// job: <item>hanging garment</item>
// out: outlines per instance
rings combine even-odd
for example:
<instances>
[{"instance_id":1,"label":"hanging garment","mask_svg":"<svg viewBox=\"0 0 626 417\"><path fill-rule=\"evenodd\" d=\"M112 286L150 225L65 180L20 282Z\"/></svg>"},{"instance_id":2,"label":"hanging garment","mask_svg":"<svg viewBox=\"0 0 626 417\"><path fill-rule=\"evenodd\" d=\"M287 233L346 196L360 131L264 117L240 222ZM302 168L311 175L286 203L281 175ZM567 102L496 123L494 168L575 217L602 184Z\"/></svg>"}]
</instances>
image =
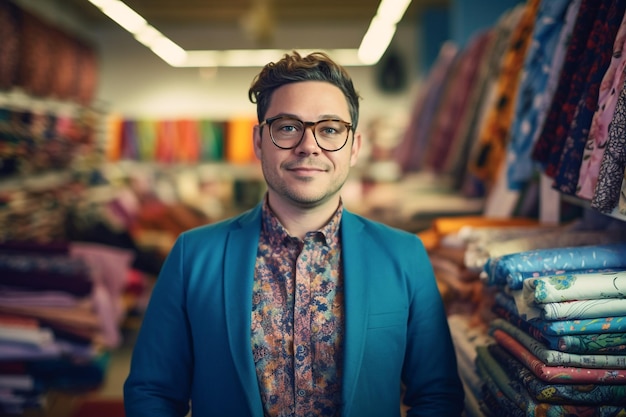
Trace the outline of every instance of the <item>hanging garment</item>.
<instances>
[{"instance_id":1,"label":"hanging garment","mask_svg":"<svg viewBox=\"0 0 626 417\"><path fill-rule=\"evenodd\" d=\"M543 1L539 9L531 43L524 64L520 81L519 92L516 99L515 114L507 150L507 180L509 189L520 191L533 176L535 170L531 158L532 148L540 133L553 97L564 60L567 47L582 0L560 0L556 1Z\"/></svg>"},{"instance_id":2,"label":"hanging garment","mask_svg":"<svg viewBox=\"0 0 626 417\"><path fill-rule=\"evenodd\" d=\"M611 62L600 86L598 105L593 117L588 139L585 145L576 194L583 199L591 200L597 183L602 157L606 148L610 124L613 118L618 98L626 77L626 14L619 28L613 48Z\"/></svg>"},{"instance_id":3,"label":"hanging garment","mask_svg":"<svg viewBox=\"0 0 626 417\"><path fill-rule=\"evenodd\" d=\"M575 195L585 144L589 136L589 131L594 113L598 105L598 99L601 83L606 73L612 58L612 46L614 45L617 33L624 18L624 13L626 9L626 0L614 0L611 5L604 20L595 24L589 39L583 60L588 61L590 69L585 80L581 86L583 92L576 106L575 115L569 129L558 161L554 166L554 188L566 194Z\"/></svg>"},{"instance_id":4,"label":"hanging garment","mask_svg":"<svg viewBox=\"0 0 626 417\"><path fill-rule=\"evenodd\" d=\"M514 108L520 77L525 55L529 45L540 2L536 0L530 0L525 4L523 12L509 42L508 48L503 58L502 65L496 86L494 106L488 111L478 139L478 154L471 166L472 173L489 185L494 182L505 160L506 150L511 125L513 120Z\"/></svg>"},{"instance_id":5,"label":"hanging garment","mask_svg":"<svg viewBox=\"0 0 626 417\"><path fill-rule=\"evenodd\" d=\"M603 155L597 183L591 203L591 207L603 213L609 213L619 204L626 163L626 80L620 92L616 105L615 111L609 129L609 134L605 151Z\"/></svg>"},{"instance_id":6,"label":"hanging garment","mask_svg":"<svg viewBox=\"0 0 626 417\"><path fill-rule=\"evenodd\" d=\"M580 59L585 53L589 37L597 19L604 19L608 5L604 2L599 2L595 0L583 0L580 6L576 21L574 25L567 49L556 89L541 132L532 150L532 159L540 163L548 176L554 176L552 170L548 171L547 166L552 162L551 155L560 155L564 140L574 115L575 109L582 92L581 85L589 70L590 63Z\"/></svg>"}]
</instances>

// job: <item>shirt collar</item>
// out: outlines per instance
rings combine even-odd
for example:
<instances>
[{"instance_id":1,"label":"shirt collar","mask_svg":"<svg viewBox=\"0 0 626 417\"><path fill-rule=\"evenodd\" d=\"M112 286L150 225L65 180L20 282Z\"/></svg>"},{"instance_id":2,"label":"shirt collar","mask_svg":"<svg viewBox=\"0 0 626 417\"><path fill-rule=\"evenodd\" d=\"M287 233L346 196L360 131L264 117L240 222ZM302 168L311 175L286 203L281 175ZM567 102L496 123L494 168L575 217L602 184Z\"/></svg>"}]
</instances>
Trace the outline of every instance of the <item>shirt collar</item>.
<instances>
[{"instance_id":1,"label":"shirt collar","mask_svg":"<svg viewBox=\"0 0 626 417\"><path fill-rule=\"evenodd\" d=\"M286 240L300 240L290 235L280 222L269 206L267 193L262 206L262 230L269 238L271 244L281 244ZM341 198L338 207L328 222L324 226L319 229L314 231L310 231L307 235L316 234L322 238L327 245L334 246L338 244L339 240L339 228L343 210L343 204Z\"/></svg>"}]
</instances>

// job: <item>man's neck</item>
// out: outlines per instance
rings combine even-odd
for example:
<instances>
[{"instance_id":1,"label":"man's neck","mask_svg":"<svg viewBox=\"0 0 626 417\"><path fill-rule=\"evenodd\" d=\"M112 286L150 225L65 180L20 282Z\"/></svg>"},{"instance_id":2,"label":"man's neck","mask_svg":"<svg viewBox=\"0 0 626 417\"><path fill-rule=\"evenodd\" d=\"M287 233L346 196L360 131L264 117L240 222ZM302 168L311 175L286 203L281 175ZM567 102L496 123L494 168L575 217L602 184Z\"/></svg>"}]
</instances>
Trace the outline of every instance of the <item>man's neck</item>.
<instances>
[{"instance_id":1,"label":"man's neck","mask_svg":"<svg viewBox=\"0 0 626 417\"><path fill-rule=\"evenodd\" d=\"M315 231L320 229L325 226L335 213L340 203L340 199L334 199L314 207L300 207L289 204L281 204L281 201L276 201L268 196L268 204L273 213L279 220L282 225L287 231L289 235L303 239L308 232Z\"/></svg>"}]
</instances>

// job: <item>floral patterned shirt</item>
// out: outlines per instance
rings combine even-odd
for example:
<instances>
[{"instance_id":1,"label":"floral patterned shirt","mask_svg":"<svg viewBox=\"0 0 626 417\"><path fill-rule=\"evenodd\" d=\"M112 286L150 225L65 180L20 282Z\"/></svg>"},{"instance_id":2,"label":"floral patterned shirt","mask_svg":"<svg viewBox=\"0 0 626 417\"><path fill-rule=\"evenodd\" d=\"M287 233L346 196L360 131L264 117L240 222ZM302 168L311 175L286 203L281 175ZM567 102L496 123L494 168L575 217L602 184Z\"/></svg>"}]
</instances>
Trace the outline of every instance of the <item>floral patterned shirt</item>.
<instances>
[{"instance_id":1,"label":"floral patterned shirt","mask_svg":"<svg viewBox=\"0 0 626 417\"><path fill-rule=\"evenodd\" d=\"M253 293L251 343L265 415L269 417L315 417L340 415L344 322L343 307L344 303L339 231L342 208L341 204L327 225L321 229L307 233L304 240L290 236L271 211L266 201L263 207L262 228L257 255Z\"/></svg>"}]
</instances>

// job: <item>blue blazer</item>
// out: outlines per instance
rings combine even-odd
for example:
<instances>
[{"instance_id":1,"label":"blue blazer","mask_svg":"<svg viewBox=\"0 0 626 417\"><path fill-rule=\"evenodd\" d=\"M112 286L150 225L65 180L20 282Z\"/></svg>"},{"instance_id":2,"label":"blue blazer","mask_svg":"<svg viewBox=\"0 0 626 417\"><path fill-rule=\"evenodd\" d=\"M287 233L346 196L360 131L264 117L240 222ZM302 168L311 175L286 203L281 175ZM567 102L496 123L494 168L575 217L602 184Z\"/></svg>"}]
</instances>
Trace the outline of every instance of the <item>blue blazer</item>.
<instances>
[{"instance_id":1,"label":"blue blazer","mask_svg":"<svg viewBox=\"0 0 626 417\"><path fill-rule=\"evenodd\" d=\"M194 417L264 417L250 341L253 278L261 223L261 204L253 209L232 219L186 231L179 236L164 264L153 291L134 348L129 375L124 386L126 417L186 416L190 398ZM416 235L388 227L343 210L341 232L345 287L345 355L343 367L343 404L339 414L344 417L400 417L400 396L403 388L405 403L410 407L407 416L460 416L463 408L463 389L458 375L455 354L441 298L425 249Z\"/></svg>"}]
</instances>

